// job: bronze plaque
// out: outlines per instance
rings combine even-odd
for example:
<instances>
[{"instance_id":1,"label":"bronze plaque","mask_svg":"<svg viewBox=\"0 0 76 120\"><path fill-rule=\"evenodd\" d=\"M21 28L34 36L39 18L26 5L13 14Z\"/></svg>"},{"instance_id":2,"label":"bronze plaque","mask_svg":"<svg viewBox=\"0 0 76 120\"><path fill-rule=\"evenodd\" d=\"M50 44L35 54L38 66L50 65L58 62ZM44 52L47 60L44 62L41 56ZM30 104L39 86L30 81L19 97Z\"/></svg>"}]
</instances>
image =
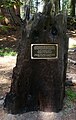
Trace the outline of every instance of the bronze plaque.
<instances>
[{"instance_id":1,"label":"bronze plaque","mask_svg":"<svg viewBox=\"0 0 76 120\"><path fill-rule=\"evenodd\" d=\"M57 59L58 57L58 44L31 44L31 59Z\"/></svg>"}]
</instances>

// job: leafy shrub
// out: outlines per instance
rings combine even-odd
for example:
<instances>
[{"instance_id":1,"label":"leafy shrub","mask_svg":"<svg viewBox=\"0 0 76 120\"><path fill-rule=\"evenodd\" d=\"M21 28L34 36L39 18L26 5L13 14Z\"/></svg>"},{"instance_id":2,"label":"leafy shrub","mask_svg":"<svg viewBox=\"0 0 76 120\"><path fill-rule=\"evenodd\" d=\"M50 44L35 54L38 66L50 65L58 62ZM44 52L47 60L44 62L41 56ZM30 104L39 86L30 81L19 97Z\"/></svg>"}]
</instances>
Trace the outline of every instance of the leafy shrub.
<instances>
[{"instance_id":1,"label":"leafy shrub","mask_svg":"<svg viewBox=\"0 0 76 120\"><path fill-rule=\"evenodd\" d=\"M76 98L76 92L75 92L70 88L68 88L65 92L69 100L74 101Z\"/></svg>"},{"instance_id":2,"label":"leafy shrub","mask_svg":"<svg viewBox=\"0 0 76 120\"><path fill-rule=\"evenodd\" d=\"M8 47L4 48L0 48L0 56L15 56L17 53L11 48L6 48Z\"/></svg>"}]
</instances>

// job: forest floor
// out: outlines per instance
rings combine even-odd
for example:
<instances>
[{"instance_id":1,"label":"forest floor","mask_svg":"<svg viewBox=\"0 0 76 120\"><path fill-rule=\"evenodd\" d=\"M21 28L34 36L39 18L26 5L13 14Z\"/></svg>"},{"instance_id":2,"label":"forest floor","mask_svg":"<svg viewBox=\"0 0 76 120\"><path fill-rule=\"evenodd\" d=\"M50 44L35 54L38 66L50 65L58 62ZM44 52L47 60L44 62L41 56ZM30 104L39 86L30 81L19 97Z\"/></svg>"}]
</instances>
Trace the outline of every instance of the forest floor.
<instances>
[{"instance_id":1,"label":"forest floor","mask_svg":"<svg viewBox=\"0 0 76 120\"><path fill-rule=\"evenodd\" d=\"M10 90L10 88L12 77L13 67L15 66L16 62L16 56L3 56L5 57L0 57L0 120L76 120L76 99L70 100L69 100L67 96L65 97L63 110L58 113L54 113L53 111L52 113L37 111L39 112L33 112L32 110L32 112L20 114L14 115L9 114L3 110L3 104L6 93ZM17 33L17 31L16 31L11 34L7 35L8 34L4 35L6 34L2 35L0 35L0 48L11 48L15 51L16 51L18 43L18 41L20 38L20 37ZM73 59L71 60L76 61L76 31L69 31L68 33L70 38L74 40L71 41L71 39L69 43L70 49L70 50L74 50L70 53L69 54L69 59ZM67 78L70 80L71 79L76 81L76 62L75 64L70 62L69 60L68 65L67 74ZM75 85L71 87L69 87L69 88L73 90L75 93L76 91L76 87ZM66 87L66 91L68 88L68 87Z\"/></svg>"}]
</instances>

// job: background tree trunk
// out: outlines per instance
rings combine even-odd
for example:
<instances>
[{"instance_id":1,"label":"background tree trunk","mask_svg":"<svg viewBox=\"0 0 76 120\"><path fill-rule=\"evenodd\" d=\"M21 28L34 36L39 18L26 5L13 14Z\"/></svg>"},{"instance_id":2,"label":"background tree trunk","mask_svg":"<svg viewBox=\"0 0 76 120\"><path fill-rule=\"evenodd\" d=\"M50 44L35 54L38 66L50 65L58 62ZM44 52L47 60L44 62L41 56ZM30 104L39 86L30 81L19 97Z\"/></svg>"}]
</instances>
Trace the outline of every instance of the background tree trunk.
<instances>
[{"instance_id":1,"label":"background tree trunk","mask_svg":"<svg viewBox=\"0 0 76 120\"><path fill-rule=\"evenodd\" d=\"M72 14L70 15L75 16L75 0L71 0L72 12Z\"/></svg>"},{"instance_id":2,"label":"background tree trunk","mask_svg":"<svg viewBox=\"0 0 76 120\"><path fill-rule=\"evenodd\" d=\"M56 0L55 3L55 13L58 14L60 9L60 0Z\"/></svg>"},{"instance_id":3,"label":"background tree trunk","mask_svg":"<svg viewBox=\"0 0 76 120\"><path fill-rule=\"evenodd\" d=\"M65 17L61 14L54 16L50 15L51 5L51 3L49 3L45 6L45 10L43 13L39 13L35 14L33 21L31 21L31 25L28 25L25 24L25 28L23 25L22 32L22 39L19 45L19 51L15 68L13 70L13 77L12 75L13 80L11 84L11 88L10 92L6 95L5 104L5 106L10 112L15 113L19 112L23 110L28 111L39 110L52 112L51 111L59 112L62 109L63 103L64 94L65 90L65 81L66 73L67 57L68 39L66 35L65 25ZM31 59L31 44L58 44L58 59L45 59L37 60ZM53 35L53 32L54 34L56 29L56 34ZM30 29L28 31L29 26L30 26Z\"/></svg>"}]
</instances>

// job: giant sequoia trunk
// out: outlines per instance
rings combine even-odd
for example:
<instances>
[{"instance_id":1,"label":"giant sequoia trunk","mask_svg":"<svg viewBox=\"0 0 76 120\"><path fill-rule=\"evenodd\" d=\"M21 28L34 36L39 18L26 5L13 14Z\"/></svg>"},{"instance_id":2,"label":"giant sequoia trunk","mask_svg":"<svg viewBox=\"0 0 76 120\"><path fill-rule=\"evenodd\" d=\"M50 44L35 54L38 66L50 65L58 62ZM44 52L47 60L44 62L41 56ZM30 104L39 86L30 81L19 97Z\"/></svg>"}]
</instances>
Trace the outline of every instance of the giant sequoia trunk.
<instances>
[{"instance_id":1,"label":"giant sequoia trunk","mask_svg":"<svg viewBox=\"0 0 76 120\"><path fill-rule=\"evenodd\" d=\"M13 74L12 78L13 80L11 84L11 89L9 93L7 95L5 101L5 106L9 111L13 113L20 112L20 110L30 111L34 110L49 111L49 112L53 111L58 112L62 109L64 96L65 88L66 71L67 61L68 40L68 39L66 35L65 18L62 14L59 14L55 16L50 15L51 5L50 3L46 5L44 10L43 13L37 13L34 17L33 22L32 20L31 25L27 25L26 24L26 29L22 29L22 39L19 45L19 53L18 53L16 65L13 70ZM31 44L57 44L58 46L58 58L54 59L31 59ZM30 26L30 29L28 31L29 26Z\"/></svg>"}]
</instances>

